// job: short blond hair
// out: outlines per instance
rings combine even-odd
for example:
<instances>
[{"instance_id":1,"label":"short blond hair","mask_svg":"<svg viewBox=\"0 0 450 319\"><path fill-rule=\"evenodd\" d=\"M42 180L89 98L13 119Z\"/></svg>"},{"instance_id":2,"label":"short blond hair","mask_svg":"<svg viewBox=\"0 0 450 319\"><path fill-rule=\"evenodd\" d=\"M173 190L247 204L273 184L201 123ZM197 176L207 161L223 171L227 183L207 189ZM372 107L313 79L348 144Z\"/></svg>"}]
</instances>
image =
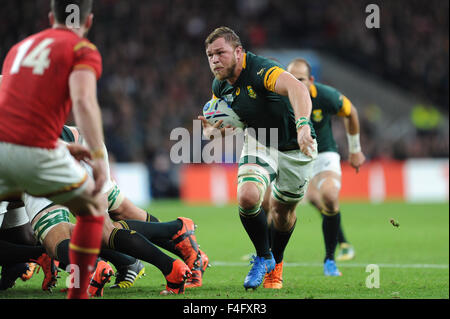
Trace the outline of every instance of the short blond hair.
<instances>
[{"instance_id":1,"label":"short blond hair","mask_svg":"<svg viewBox=\"0 0 450 319\"><path fill-rule=\"evenodd\" d=\"M242 48L242 44L240 39L238 35L230 28L225 26L221 26L221 27L216 28L213 32L209 34L205 41L205 47L207 47L212 43L219 38L224 38L226 42L230 43L234 48L241 46Z\"/></svg>"}]
</instances>

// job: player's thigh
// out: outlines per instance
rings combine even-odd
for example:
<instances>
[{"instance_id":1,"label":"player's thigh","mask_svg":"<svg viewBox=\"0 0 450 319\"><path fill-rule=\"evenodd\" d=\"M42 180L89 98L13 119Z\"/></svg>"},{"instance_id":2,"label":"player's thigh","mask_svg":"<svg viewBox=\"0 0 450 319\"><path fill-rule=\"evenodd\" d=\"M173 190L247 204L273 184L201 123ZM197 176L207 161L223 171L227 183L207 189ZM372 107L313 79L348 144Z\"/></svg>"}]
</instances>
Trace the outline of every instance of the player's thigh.
<instances>
[{"instance_id":1,"label":"player's thigh","mask_svg":"<svg viewBox=\"0 0 450 319\"><path fill-rule=\"evenodd\" d=\"M260 143L250 136L246 136L241 156L239 160L238 177L238 199L240 205L245 204L254 207L254 210L259 210L260 206L268 204L264 200L267 189L269 189L271 181L276 177L277 166L276 151L274 152ZM252 207L246 207L249 209Z\"/></svg>"},{"instance_id":2,"label":"player's thigh","mask_svg":"<svg viewBox=\"0 0 450 319\"><path fill-rule=\"evenodd\" d=\"M318 180L317 176L314 176L309 183L308 186L306 193L306 197L308 201L315 205L318 205L320 202L320 195L319 191L316 186L317 184L317 180Z\"/></svg>"},{"instance_id":3,"label":"player's thigh","mask_svg":"<svg viewBox=\"0 0 450 319\"><path fill-rule=\"evenodd\" d=\"M308 187L309 182L312 176L312 169L313 159L305 160L302 153L298 150L293 150L295 151L280 152L279 157L278 173L276 178L272 184L272 197L277 201L286 204L281 206L290 207L294 204L295 204L302 200Z\"/></svg>"},{"instance_id":4,"label":"player's thigh","mask_svg":"<svg viewBox=\"0 0 450 319\"><path fill-rule=\"evenodd\" d=\"M44 245L49 252L55 253L55 248L58 243L65 239L70 238L71 233L70 212L67 207L53 203L44 198L37 198L30 196L25 196L24 201L29 216L32 217L31 223L35 237L38 241Z\"/></svg>"},{"instance_id":5,"label":"player's thigh","mask_svg":"<svg viewBox=\"0 0 450 319\"><path fill-rule=\"evenodd\" d=\"M311 181L312 191L319 193L325 189L327 189L331 187L340 189L341 180L341 176L340 155L336 152L320 152L318 156L314 162L313 167L313 178Z\"/></svg>"},{"instance_id":6,"label":"player's thigh","mask_svg":"<svg viewBox=\"0 0 450 319\"><path fill-rule=\"evenodd\" d=\"M337 172L329 171L324 171L318 175L315 184L318 191L321 196L327 196L327 194L339 194L341 187L341 176L336 173Z\"/></svg>"}]
</instances>

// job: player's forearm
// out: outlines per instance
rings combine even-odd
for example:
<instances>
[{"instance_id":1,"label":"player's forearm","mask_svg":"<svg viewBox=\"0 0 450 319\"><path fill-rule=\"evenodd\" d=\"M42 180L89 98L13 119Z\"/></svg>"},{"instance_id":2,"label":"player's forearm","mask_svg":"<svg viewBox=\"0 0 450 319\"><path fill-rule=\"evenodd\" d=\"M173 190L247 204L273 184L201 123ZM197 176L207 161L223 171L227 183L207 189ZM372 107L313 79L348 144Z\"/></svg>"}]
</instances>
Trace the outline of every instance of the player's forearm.
<instances>
[{"instance_id":1,"label":"player's forearm","mask_svg":"<svg viewBox=\"0 0 450 319\"><path fill-rule=\"evenodd\" d=\"M360 130L360 126L359 122L358 113L355 107L353 105L351 108L351 112L349 116L344 118L344 122L346 130L347 133L351 135L359 134Z\"/></svg>"},{"instance_id":2,"label":"player's forearm","mask_svg":"<svg viewBox=\"0 0 450 319\"><path fill-rule=\"evenodd\" d=\"M300 118L309 118L312 110L312 104L309 92L304 85L300 82L302 87L289 90L288 96L294 112L296 120Z\"/></svg>"},{"instance_id":3,"label":"player's forearm","mask_svg":"<svg viewBox=\"0 0 450 319\"><path fill-rule=\"evenodd\" d=\"M96 100L92 99L80 99L73 102L73 112L75 121L91 151L95 152L103 149L104 141L103 130L101 117L101 113L100 109Z\"/></svg>"},{"instance_id":4,"label":"player's forearm","mask_svg":"<svg viewBox=\"0 0 450 319\"><path fill-rule=\"evenodd\" d=\"M70 96L72 101L74 118L77 125L80 131L93 154L93 158L103 158L103 141L104 141L101 115L101 111L97 101L96 82L95 74L89 70L75 70L69 77Z\"/></svg>"},{"instance_id":5,"label":"player's forearm","mask_svg":"<svg viewBox=\"0 0 450 319\"><path fill-rule=\"evenodd\" d=\"M312 104L310 94L306 86L295 78L288 72L284 72L278 77L275 87L275 92L288 97L294 112L296 120L303 117L308 118L309 120L312 108Z\"/></svg>"},{"instance_id":6,"label":"player's forearm","mask_svg":"<svg viewBox=\"0 0 450 319\"><path fill-rule=\"evenodd\" d=\"M1 87L2 76L1 74L0 77L0 85Z\"/></svg>"},{"instance_id":7,"label":"player's forearm","mask_svg":"<svg viewBox=\"0 0 450 319\"><path fill-rule=\"evenodd\" d=\"M344 122L347 134L347 138L349 149L349 153L353 154L361 152L360 138L359 131L360 133L360 128L357 110L354 106L351 106L351 111L349 116L345 118L344 117Z\"/></svg>"}]
</instances>

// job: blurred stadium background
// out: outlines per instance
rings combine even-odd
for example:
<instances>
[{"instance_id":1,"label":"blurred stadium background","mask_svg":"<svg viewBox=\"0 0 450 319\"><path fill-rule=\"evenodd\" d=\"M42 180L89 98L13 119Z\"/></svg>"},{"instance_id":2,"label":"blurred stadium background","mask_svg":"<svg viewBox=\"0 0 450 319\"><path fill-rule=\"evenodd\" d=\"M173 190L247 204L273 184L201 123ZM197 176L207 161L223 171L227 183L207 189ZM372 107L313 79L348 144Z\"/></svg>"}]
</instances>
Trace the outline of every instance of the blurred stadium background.
<instances>
[{"instance_id":1,"label":"blurred stadium background","mask_svg":"<svg viewBox=\"0 0 450 319\"><path fill-rule=\"evenodd\" d=\"M204 103L210 99L212 77L204 51L204 38L217 26L228 25L241 36L245 49L275 58L285 64L292 58L302 56L310 59L316 79L339 89L355 104L360 114L362 148L369 161L357 176L344 164L342 199L380 202L388 200L448 202L449 110L449 35L448 0L399 0L395 1L323 0L308 1L278 0L236 0L232 1L178 0L141 1L137 0L95 0L94 4L95 24L88 37L98 46L103 58L104 73L99 83L99 100L102 108L106 142L118 182L124 192L139 205L146 205L151 199L180 198L186 203L215 202L220 204L234 201L236 165L177 164L170 160L170 150L175 141L170 140L170 132L179 126L193 131L193 121L200 114ZM49 1L19 0L0 0L0 62L11 46L28 35L48 26ZM372 2L380 7L380 29L370 29L365 26L366 6ZM342 120L334 123L335 136L340 147L343 163L347 158L347 145Z\"/></svg>"}]
</instances>

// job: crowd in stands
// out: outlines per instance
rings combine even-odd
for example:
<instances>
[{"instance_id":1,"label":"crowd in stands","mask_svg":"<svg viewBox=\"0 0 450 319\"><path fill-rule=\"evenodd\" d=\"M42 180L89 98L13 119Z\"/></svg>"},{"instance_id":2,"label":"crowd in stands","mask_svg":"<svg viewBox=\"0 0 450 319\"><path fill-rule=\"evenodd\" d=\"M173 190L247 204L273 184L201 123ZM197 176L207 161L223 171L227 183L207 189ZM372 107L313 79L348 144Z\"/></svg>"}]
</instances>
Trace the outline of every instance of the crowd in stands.
<instances>
[{"instance_id":1,"label":"crowd in stands","mask_svg":"<svg viewBox=\"0 0 450 319\"><path fill-rule=\"evenodd\" d=\"M326 0L304 1L282 0L237 0L233 1L175 0L142 1L138 0L94 0L95 24L88 37L99 47L103 60L103 74L99 84L99 100L102 108L106 142L113 159L117 161L139 161L147 163L153 175L161 180L159 191L176 195L177 166L170 162L169 151L174 142L168 137L175 127L184 127L192 131L193 121L201 112L203 104L210 99L212 75L209 69L204 48L204 38L218 25L229 25L240 35L246 49L253 50L263 47L299 47L325 50L364 68L389 82L421 95L428 104L437 106L441 115L448 123L448 80L449 76L448 1L436 0L361 1L355 0ZM392 143L379 143L374 136L377 130L377 119L369 105L362 105L360 110L362 125L362 144L368 159L383 158L405 159L411 157L448 157L448 132L442 132L438 126L426 134L420 129L403 141ZM49 1L24 1L3 1L0 13L0 62L12 45L26 36L48 26ZM365 28L366 7L370 2L380 6L380 28L376 30ZM338 144L346 145L345 134L336 132ZM341 147L344 159L346 147Z\"/></svg>"}]
</instances>

